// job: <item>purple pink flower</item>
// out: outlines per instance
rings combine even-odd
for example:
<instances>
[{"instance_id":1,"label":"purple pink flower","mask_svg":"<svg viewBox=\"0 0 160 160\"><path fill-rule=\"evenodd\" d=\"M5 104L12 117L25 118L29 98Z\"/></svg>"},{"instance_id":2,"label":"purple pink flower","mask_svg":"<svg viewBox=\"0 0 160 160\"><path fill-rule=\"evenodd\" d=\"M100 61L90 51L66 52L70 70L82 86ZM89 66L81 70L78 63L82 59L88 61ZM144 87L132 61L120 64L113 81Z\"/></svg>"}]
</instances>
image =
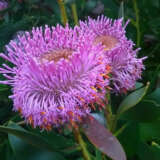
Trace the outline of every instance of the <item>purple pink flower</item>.
<instances>
[{"instance_id":1,"label":"purple pink flower","mask_svg":"<svg viewBox=\"0 0 160 160\"><path fill-rule=\"evenodd\" d=\"M0 11L1 11L7 8L8 7L8 3L6 1L0 0Z\"/></svg>"},{"instance_id":2,"label":"purple pink flower","mask_svg":"<svg viewBox=\"0 0 160 160\"><path fill-rule=\"evenodd\" d=\"M80 28L86 33L89 31L93 33L89 35L91 35L93 39L93 45L95 45L100 43L104 46L105 56L106 54L106 59L109 60L109 64L111 67L111 79L113 91L119 93L125 92L134 88L136 81L141 78L142 70L144 69L143 60L147 57L139 58L137 57L137 53L139 49L134 49L134 43L126 37L126 32L125 30L128 23L128 21L123 27L122 23L123 19L118 19L113 21L113 20L103 16L101 16L96 19L93 19L89 18L88 21L82 22L80 22Z\"/></svg>"},{"instance_id":3,"label":"purple pink flower","mask_svg":"<svg viewBox=\"0 0 160 160\"><path fill-rule=\"evenodd\" d=\"M49 130L54 126L58 126L68 122L74 123L75 121L79 121L85 116L90 113L93 104L96 103L103 106L103 100L105 92L105 88L109 82L108 77L109 69L105 67L108 61L104 56L104 47L99 44L93 45L92 40L91 32L84 34L78 26L72 29L68 26L64 28L58 24L56 27L33 28L31 32L27 32L23 35L18 37L18 41L13 40L6 46L7 54L1 54L1 57L12 63L15 67L10 67L9 65L3 64L3 68L0 68L0 72L6 77L6 81L0 81L0 83L11 85L13 94L10 98L12 98L14 105L14 110L20 112L27 122L33 125L33 127L39 126L48 130Z\"/></svg>"}]
</instances>

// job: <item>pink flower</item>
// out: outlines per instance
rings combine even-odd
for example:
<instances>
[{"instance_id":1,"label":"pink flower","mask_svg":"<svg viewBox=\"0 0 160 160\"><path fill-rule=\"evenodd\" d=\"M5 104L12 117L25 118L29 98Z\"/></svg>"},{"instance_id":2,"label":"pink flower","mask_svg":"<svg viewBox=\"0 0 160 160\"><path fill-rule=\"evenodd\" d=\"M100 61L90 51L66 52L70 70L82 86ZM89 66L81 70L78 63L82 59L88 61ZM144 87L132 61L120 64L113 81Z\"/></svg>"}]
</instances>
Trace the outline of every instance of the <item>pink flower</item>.
<instances>
[{"instance_id":1,"label":"pink flower","mask_svg":"<svg viewBox=\"0 0 160 160\"><path fill-rule=\"evenodd\" d=\"M8 3L6 1L0 0L0 11L1 11L7 8L8 7Z\"/></svg>"},{"instance_id":2,"label":"pink flower","mask_svg":"<svg viewBox=\"0 0 160 160\"><path fill-rule=\"evenodd\" d=\"M33 125L33 127L39 126L48 130L49 130L54 126L58 126L65 123L70 122L80 121L82 117L90 113L92 104L96 102L100 105L105 92L104 87L108 85L108 79L103 77L108 73L105 68L107 61L103 53L103 47L100 45L93 45L89 33L84 35L78 27L72 29L68 27L63 28L60 24L55 27L50 28L46 26L43 31L42 27L38 28L33 28L32 33L27 32L23 35L18 37L19 41L12 41L6 46L8 53L7 55L1 54L2 57L12 63L15 66L12 68L5 64L3 64L3 68L0 68L0 72L8 79L5 81L0 81L0 83L12 85L13 89L13 95L11 97L14 103L14 110L19 111L26 121Z\"/></svg>"},{"instance_id":3,"label":"pink flower","mask_svg":"<svg viewBox=\"0 0 160 160\"><path fill-rule=\"evenodd\" d=\"M112 87L115 92L119 92L120 93L125 92L134 88L135 84L136 81L141 78L142 71L144 68L143 61L146 57L141 58L137 58L137 53L139 49L134 50L134 43L126 37L126 33L125 29L128 23L128 21L123 27L122 23L122 19L114 20L107 18L103 16L101 16L96 19L97 20L89 18L89 20L85 22L80 22L80 26L81 30L83 30L84 34L88 32L88 31L92 31L93 45L95 45L101 43L104 47L105 54L107 59L110 61L109 64L111 67L111 80L113 87Z\"/></svg>"}]
</instances>

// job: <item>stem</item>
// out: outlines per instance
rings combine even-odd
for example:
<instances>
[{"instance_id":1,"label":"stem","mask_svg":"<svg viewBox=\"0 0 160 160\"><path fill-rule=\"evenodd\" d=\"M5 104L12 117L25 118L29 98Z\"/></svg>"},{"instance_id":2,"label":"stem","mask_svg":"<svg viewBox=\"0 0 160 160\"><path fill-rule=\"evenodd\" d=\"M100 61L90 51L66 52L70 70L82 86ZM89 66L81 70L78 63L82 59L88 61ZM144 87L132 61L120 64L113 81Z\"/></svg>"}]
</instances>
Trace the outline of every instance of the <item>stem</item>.
<instances>
[{"instance_id":1,"label":"stem","mask_svg":"<svg viewBox=\"0 0 160 160\"><path fill-rule=\"evenodd\" d=\"M18 125L24 125L25 123L25 121L21 121L16 123Z\"/></svg>"},{"instance_id":2,"label":"stem","mask_svg":"<svg viewBox=\"0 0 160 160\"><path fill-rule=\"evenodd\" d=\"M110 94L108 91L107 97L108 103L106 107L106 112L105 116L106 114L107 128L113 133L114 133L117 125L117 119L118 121L116 114L115 116L112 112L111 101Z\"/></svg>"},{"instance_id":3,"label":"stem","mask_svg":"<svg viewBox=\"0 0 160 160\"><path fill-rule=\"evenodd\" d=\"M152 144L150 145L157 147L159 149L160 149L160 145L157 143L153 141L152 140Z\"/></svg>"},{"instance_id":4,"label":"stem","mask_svg":"<svg viewBox=\"0 0 160 160\"><path fill-rule=\"evenodd\" d=\"M75 138L79 144L80 145L84 160L91 160L90 155L86 147L86 145L82 138L82 137L80 133L79 128L73 128L73 131Z\"/></svg>"},{"instance_id":5,"label":"stem","mask_svg":"<svg viewBox=\"0 0 160 160\"><path fill-rule=\"evenodd\" d=\"M139 10L137 5L137 1L136 0L132 0L133 2L133 6L135 11L136 17L135 26L137 30L137 46L140 46L141 35L140 30L139 17Z\"/></svg>"},{"instance_id":6,"label":"stem","mask_svg":"<svg viewBox=\"0 0 160 160\"><path fill-rule=\"evenodd\" d=\"M71 6L73 16L75 25L78 25L78 17L77 13L76 4L74 3L72 3Z\"/></svg>"},{"instance_id":7,"label":"stem","mask_svg":"<svg viewBox=\"0 0 160 160\"><path fill-rule=\"evenodd\" d=\"M62 0L58 0L59 8L60 6L61 15L61 19L64 26L67 24L68 20L66 11L64 1Z\"/></svg>"},{"instance_id":8,"label":"stem","mask_svg":"<svg viewBox=\"0 0 160 160\"><path fill-rule=\"evenodd\" d=\"M125 128L129 125L129 122L127 123L121 127L118 131L114 133L114 137L115 135L116 137L123 132Z\"/></svg>"},{"instance_id":9,"label":"stem","mask_svg":"<svg viewBox=\"0 0 160 160\"><path fill-rule=\"evenodd\" d=\"M109 90L107 94L107 98L108 104L107 103L105 113L107 124L106 122L106 127L110 130L111 130L112 120L112 111L111 104L110 100L111 102Z\"/></svg>"},{"instance_id":10,"label":"stem","mask_svg":"<svg viewBox=\"0 0 160 160\"><path fill-rule=\"evenodd\" d=\"M130 21L133 26L136 27L136 24L135 19L134 21L131 17L130 20Z\"/></svg>"},{"instance_id":11,"label":"stem","mask_svg":"<svg viewBox=\"0 0 160 160\"><path fill-rule=\"evenodd\" d=\"M73 146L62 150L61 149L62 153L66 153L66 152L70 154L81 150L81 148L78 144L78 146Z\"/></svg>"},{"instance_id":12,"label":"stem","mask_svg":"<svg viewBox=\"0 0 160 160\"><path fill-rule=\"evenodd\" d=\"M113 134L115 132L117 124L117 116L116 115L112 115L112 121L110 130Z\"/></svg>"}]
</instances>

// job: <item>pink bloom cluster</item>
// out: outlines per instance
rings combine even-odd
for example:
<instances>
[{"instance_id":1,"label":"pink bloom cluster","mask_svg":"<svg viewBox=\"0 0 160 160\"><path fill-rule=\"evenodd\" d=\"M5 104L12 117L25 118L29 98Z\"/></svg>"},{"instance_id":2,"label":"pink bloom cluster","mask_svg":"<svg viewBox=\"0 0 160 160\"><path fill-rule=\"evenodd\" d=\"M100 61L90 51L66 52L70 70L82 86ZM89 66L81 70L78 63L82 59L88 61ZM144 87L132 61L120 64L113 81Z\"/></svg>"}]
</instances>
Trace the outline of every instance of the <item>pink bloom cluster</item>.
<instances>
[{"instance_id":1,"label":"pink bloom cluster","mask_svg":"<svg viewBox=\"0 0 160 160\"><path fill-rule=\"evenodd\" d=\"M119 93L124 93L129 90L133 89L135 86L136 80L140 79L141 77L142 70L144 69L143 62L143 61L146 57L141 58L137 58L137 53L139 49L134 50L134 43L126 37L126 33L125 29L128 23L128 21L124 26L122 25L123 19L114 20L107 18L103 16L99 16L97 20L89 18L90 19L86 22L80 22L80 27L84 32L85 33L89 31L91 32L92 31L93 40L95 44L100 43L105 47L104 52L105 50L105 55L108 60L111 67L111 77L110 79L112 87L114 92Z\"/></svg>"},{"instance_id":2,"label":"pink bloom cluster","mask_svg":"<svg viewBox=\"0 0 160 160\"><path fill-rule=\"evenodd\" d=\"M105 67L107 63L107 59L105 59L103 52L103 47L100 45L93 45L89 35L89 33L84 35L79 28L72 29L68 27L63 28L62 26L58 25L55 27L50 28L46 26L43 31L42 27L38 28L33 28L32 33L26 32L24 36L19 36L19 42L12 41L6 47L9 55L1 54L2 57L15 65L16 66L12 68L4 64L0 71L8 80L0 82L4 84L8 84L13 86L13 94L11 97L14 103L14 110L19 111L24 118L35 127L38 126L50 130L53 125L58 126L69 121L71 122L80 121L82 117L90 113L91 107L94 103L102 103L101 97L103 99L105 92L104 87L109 85L109 81L106 77L104 80L104 75L109 74Z\"/></svg>"},{"instance_id":3,"label":"pink bloom cluster","mask_svg":"<svg viewBox=\"0 0 160 160\"><path fill-rule=\"evenodd\" d=\"M7 8L8 7L8 3L6 1L0 0L0 11L1 11Z\"/></svg>"},{"instance_id":4,"label":"pink bloom cluster","mask_svg":"<svg viewBox=\"0 0 160 160\"><path fill-rule=\"evenodd\" d=\"M104 96L106 92L106 88L110 88L112 84L115 92L122 92L133 88L137 79L141 78L141 72L144 67L142 63L144 58L138 59L136 54L138 50L133 49L134 43L125 37L125 25L123 28L121 19L113 21L102 16L96 20L90 19L86 22L80 22L80 26L75 26L73 30L70 26L63 27L59 25L55 27L47 27L49 26L33 28L31 32L27 32L23 35L18 37L18 41L12 40L6 47L8 53L0 55L3 58L14 64L13 68L5 64L0 69L0 73L6 77L6 81L0 81L0 83L13 86L13 95L9 97L12 98L14 103L14 110L19 111L26 121L35 127L37 126L49 130L54 126L62 125L69 122L73 125L77 121L81 121L81 119L89 114L96 103L100 106L104 106Z\"/></svg>"}]
</instances>

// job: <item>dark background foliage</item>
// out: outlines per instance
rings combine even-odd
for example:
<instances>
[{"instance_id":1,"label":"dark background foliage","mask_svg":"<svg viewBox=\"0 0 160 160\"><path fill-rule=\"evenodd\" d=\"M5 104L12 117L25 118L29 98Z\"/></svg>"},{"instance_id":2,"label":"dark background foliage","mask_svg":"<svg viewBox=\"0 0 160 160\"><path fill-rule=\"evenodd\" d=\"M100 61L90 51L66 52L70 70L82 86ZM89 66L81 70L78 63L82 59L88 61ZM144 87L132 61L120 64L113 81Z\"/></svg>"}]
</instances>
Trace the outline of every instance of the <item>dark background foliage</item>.
<instances>
[{"instance_id":1,"label":"dark background foliage","mask_svg":"<svg viewBox=\"0 0 160 160\"><path fill-rule=\"evenodd\" d=\"M136 46L141 48L138 57L148 56L145 62L146 69L143 74L143 79L137 83L137 88L138 88L150 81L151 84L146 95L140 103L123 114L118 122L118 129L125 124L126 124L122 131L117 136L125 151L129 160L160 160L160 77L160 7L160 0L66 0L65 3L70 25L74 25L73 15L71 8L71 3L76 3L79 19L84 20L89 16L95 18L99 15L103 14L111 18L116 18L124 16L124 21L131 20L127 28L127 36L135 42ZM41 132L37 129L33 129L29 126L24 124L23 121L18 114L12 111L12 102L8 97L11 93L11 88L4 85L0 85L0 123L1 127L8 126L14 130L5 130L4 128L0 128L0 138L0 160L64 160L66 159L83 160L79 146L75 143L73 134L68 130L64 128L62 132L56 129L51 132ZM58 4L56 0L8 0L9 8L3 11L0 11L0 52L6 52L5 45L12 39L16 38L17 33L23 33L23 31L30 30L33 26L56 25L57 23L61 23L61 16ZM93 147L87 140L85 136L84 138L90 151L94 155L93 159L98 160L105 159L98 150ZM112 106L115 111L120 102L126 95L121 96L111 95ZM14 136L12 132L17 133L18 137ZM4 60L0 59L0 64L4 63ZM1 75L0 79L3 80Z\"/></svg>"}]
</instances>

